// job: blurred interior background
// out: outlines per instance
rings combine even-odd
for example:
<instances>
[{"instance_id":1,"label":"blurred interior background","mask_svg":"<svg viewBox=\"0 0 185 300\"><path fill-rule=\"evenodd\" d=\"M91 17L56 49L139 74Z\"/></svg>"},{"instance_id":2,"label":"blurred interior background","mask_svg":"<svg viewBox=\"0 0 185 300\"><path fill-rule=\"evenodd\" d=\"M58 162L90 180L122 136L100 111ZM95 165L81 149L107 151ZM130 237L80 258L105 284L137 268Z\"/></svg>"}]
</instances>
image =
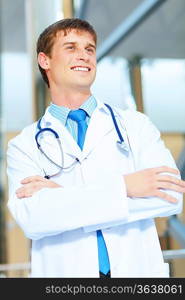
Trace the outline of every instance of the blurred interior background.
<instances>
[{"instance_id":1,"label":"blurred interior background","mask_svg":"<svg viewBox=\"0 0 185 300\"><path fill-rule=\"evenodd\" d=\"M18 134L23 128L39 118L43 113L50 101L47 89L38 70L35 47L38 36L47 26L62 18L77 17L88 20L94 27L99 36L97 52L98 68L96 80L91 91L98 97L109 103L122 108L128 108L140 111L148 115L161 132L163 140L171 151L181 172L183 180L185 177L185 39L185 0L179 0L76 0L0 0L0 121L1 125L0 138L0 169L0 277L29 277L30 265L30 251L31 241L25 238L23 233L10 215L7 209L8 188L6 174L6 149L8 140ZM185 210L180 215L167 218L157 218L156 222L164 257L170 264L171 277L185 277Z\"/></svg>"}]
</instances>

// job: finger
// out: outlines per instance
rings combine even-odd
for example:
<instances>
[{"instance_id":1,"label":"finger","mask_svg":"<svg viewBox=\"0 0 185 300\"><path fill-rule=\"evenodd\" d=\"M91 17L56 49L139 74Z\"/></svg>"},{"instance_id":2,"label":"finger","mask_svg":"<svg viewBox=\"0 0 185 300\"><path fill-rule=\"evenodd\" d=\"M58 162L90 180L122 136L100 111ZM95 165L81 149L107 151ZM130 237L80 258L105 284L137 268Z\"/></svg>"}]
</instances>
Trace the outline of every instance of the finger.
<instances>
[{"instance_id":1,"label":"finger","mask_svg":"<svg viewBox=\"0 0 185 300\"><path fill-rule=\"evenodd\" d=\"M159 173L166 172L176 174L180 174L179 170L177 169L166 166L160 166L162 167L158 167L154 168L156 174L157 173L158 174Z\"/></svg>"},{"instance_id":2,"label":"finger","mask_svg":"<svg viewBox=\"0 0 185 300\"><path fill-rule=\"evenodd\" d=\"M44 181L48 180L43 177L38 175L34 176L32 176L24 178L21 182L23 184L30 183L34 181Z\"/></svg>"},{"instance_id":3,"label":"finger","mask_svg":"<svg viewBox=\"0 0 185 300\"><path fill-rule=\"evenodd\" d=\"M18 189L17 189L15 193L17 194L23 192L23 188L22 187Z\"/></svg>"},{"instance_id":4,"label":"finger","mask_svg":"<svg viewBox=\"0 0 185 300\"><path fill-rule=\"evenodd\" d=\"M18 192L20 193L16 193L17 198L22 199L23 198L32 197L32 194L30 193L22 192Z\"/></svg>"},{"instance_id":5,"label":"finger","mask_svg":"<svg viewBox=\"0 0 185 300\"><path fill-rule=\"evenodd\" d=\"M20 194L30 194L31 190L32 192L33 187L32 186L30 187L31 186L25 187L24 186L22 187L18 189L17 189L15 193L17 194L15 195Z\"/></svg>"},{"instance_id":6,"label":"finger","mask_svg":"<svg viewBox=\"0 0 185 300\"><path fill-rule=\"evenodd\" d=\"M162 182L161 181L158 187L159 188L167 189L182 193L185 193L185 187L182 187L172 183Z\"/></svg>"},{"instance_id":7,"label":"finger","mask_svg":"<svg viewBox=\"0 0 185 300\"><path fill-rule=\"evenodd\" d=\"M16 195L18 199L20 199L25 198L23 194L20 193Z\"/></svg>"},{"instance_id":8,"label":"finger","mask_svg":"<svg viewBox=\"0 0 185 300\"><path fill-rule=\"evenodd\" d=\"M179 201L177 199L168 194L161 191L158 191L156 194L156 196L167 201L171 203L176 203Z\"/></svg>"},{"instance_id":9,"label":"finger","mask_svg":"<svg viewBox=\"0 0 185 300\"><path fill-rule=\"evenodd\" d=\"M27 185L29 186L25 186L18 188L20 189L17 189L15 193L17 194L18 193L24 193L31 190L32 188L33 190L33 186L31 185Z\"/></svg>"},{"instance_id":10,"label":"finger","mask_svg":"<svg viewBox=\"0 0 185 300\"><path fill-rule=\"evenodd\" d=\"M173 183L180 186L185 187L185 181L169 175L160 175L162 176L158 176L157 180L160 181L172 182Z\"/></svg>"}]
</instances>

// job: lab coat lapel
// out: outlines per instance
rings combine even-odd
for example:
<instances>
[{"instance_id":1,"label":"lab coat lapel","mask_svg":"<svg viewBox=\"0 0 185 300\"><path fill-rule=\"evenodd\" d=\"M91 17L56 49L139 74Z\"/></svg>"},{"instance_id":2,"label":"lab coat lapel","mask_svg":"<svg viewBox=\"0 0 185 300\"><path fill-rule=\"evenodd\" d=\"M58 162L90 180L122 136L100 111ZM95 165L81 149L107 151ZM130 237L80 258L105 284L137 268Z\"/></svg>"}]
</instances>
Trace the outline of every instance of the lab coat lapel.
<instances>
[{"instance_id":1,"label":"lab coat lapel","mask_svg":"<svg viewBox=\"0 0 185 300\"><path fill-rule=\"evenodd\" d=\"M48 109L47 109L42 122L42 127L47 127L51 128L58 133L61 143L63 152L69 156L74 158L78 157L77 158L81 159L82 154L80 148L70 133L60 121L52 116L48 111ZM45 135L44 140L44 144L50 152L54 158L55 161L61 160L61 156L59 152L60 151L54 151L53 146L53 138L50 136Z\"/></svg>"},{"instance_id":2,"label":"lab coat lapel","mask_svg":"<svg viewBox=\"0 0 185 300\"><path fill-rule=\"evenodd\" d=\"M101 141L106 134L113 130L113 124L112 119L110 115L104 105L99 105L93 113L90 120L86 134L86 136L83 149L83 156L86 157L90 154L93 150Z\"/></svg>"},{"instance_id":3,"label":"lab coat lapel","mask_svg":"<svg viewBox=\"0 0 185 300\"><path fill-rule=\"evenodd\" d=\"M77 158L81 161L83 158L88 156L93 150L101 141L104 137L107 134L114 129L114 126L109 112L103 103L99 102L98 101L98 105L91 117L86 134L83 150L82 152L80 148L72 136L62 123L57 119L52 116L47 109L44 116L42 120L41 128L47 127L51 128L57 132L60 138L62 146L63 151L65 156L64 161L68 157L73 158ZM61 155L59 150L54 151L53 143L53 139L45 134L44 139L44 145L47 151L53 159L55 161L61 164Z\"/></svg>"}]
</instances>

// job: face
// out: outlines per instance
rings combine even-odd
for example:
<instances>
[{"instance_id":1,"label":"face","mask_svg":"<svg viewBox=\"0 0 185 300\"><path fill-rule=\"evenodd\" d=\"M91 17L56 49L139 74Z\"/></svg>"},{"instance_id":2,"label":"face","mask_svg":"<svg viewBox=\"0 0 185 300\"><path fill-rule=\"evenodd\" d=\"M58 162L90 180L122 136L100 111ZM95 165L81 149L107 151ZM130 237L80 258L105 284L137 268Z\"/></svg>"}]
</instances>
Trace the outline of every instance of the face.
<instances>
[{"instance_id":1,"label":"face","mask_svg":"<svg viewBox=\"0 0 185 300\"><path fill-rule=\"evenodd\" d=\"M60 31L57 36L53 46L50 58L41 52L38 57L39 62L41 66L45 69L49 80L50 86L54 85L60 87L76 89L89 90L95 78L96 72L96 46L93 37L90 33L85 31L80 31L72 30L64 37L64 32Z\"/></svg>"}]
</instances>

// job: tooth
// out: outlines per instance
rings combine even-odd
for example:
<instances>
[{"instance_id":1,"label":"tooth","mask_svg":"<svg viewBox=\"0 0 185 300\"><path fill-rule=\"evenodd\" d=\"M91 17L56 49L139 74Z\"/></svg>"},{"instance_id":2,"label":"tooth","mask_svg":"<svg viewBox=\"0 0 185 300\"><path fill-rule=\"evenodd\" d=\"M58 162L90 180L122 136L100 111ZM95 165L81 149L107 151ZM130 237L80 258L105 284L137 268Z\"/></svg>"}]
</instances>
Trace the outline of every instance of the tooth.
<instances>
[{"instance_id":1,"label":"tooth","mask_svg":"<svg viewBox=\"0 0 185 300\"><path fill-rule=\"evenodd\" d=\"M73 69L73 70L80 71L89 71L91 69L84 67L76 67L74 68Z\"/></svg>"}]
</instances>

